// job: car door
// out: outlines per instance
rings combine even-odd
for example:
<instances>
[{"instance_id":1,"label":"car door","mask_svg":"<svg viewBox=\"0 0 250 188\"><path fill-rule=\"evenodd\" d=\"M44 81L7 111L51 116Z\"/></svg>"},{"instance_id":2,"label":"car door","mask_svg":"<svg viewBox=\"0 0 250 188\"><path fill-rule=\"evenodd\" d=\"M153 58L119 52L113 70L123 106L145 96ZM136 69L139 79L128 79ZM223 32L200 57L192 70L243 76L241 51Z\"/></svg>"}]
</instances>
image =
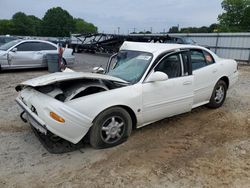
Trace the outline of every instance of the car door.
<instances>
[{"instance_id":1,"label":"car door","mask_svg":"<svg viewBox=\"0 0 250 188\"><path fill-rule=\"evenodd\" d=\"M11 67L37 67L41 66L43 59L44 54L40 52L39 43L37 42L32 42L28 41L30 42L24 42L15 46L13 49L15 48L17 50L13 51L13 50L9 52L10 63Z\"/></svg>"},{"instance_id":2,"label":"car door","mask_svg":"<svg viewBox=\"0 0 250 188\"><path fill-rule=\"evenodd\" d=\"M192 69L194 77L194 103L193 107L196 107L204 104L208 102L210 99L214 86L218 79L218 73L217 66L212 55L208 52L200 49L191 49L190 52L190 57L192 65Z\"/></svg>"},{"instance_id":3,"label":"car door","mask_svg":"<svg viewBox=\"0 0 250 188\"><path fill-rule=\"evenodd\" d=\"M142 86L142 111L144 124L145 124L178 114L186 112L191 110L193 102L193 76L191 72L187 70L188 65L183 65L182 53L185 52L172 53L174 54L167 55L160 60L151 73L157 71L163 72L167 74L169 78L165 81L147 82L147 78Z\"/></svg>"},{"instance_id":4,"label":"car door","mask_svg":"<svg viewBox=\"0 0 250 188\"><path fill-rule=\"evenodd\" d=\"M49 43L43 42L39 42L40 55L41 54L42 54L44 58L43 57L42 65L43 67L47 67L47 62L45 58L45 55L51 53L58 53L57 47Z\"/></svg>"}]
</instances>

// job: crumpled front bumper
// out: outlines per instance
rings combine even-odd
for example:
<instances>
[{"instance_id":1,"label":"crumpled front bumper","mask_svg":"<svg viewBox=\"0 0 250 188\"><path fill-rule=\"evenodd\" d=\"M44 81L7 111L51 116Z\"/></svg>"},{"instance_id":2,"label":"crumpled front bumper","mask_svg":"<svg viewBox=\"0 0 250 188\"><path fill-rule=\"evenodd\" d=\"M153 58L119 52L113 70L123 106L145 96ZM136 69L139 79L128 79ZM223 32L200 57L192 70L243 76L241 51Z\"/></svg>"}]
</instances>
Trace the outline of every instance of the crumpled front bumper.
<instances>
[{"instance_id":1,"label":"crumpled front bumper","mask_svg":"<svg viewBox=\"0 0 250 188\"><path fill-rule=\"evenodd\" d=\"M42 133L46 134L48 130L54 134L58 136L75 144L79 142L86 134L92 125L92 119L86 116L71 108L62 102L55 99L32 88L29 87L22 90L19 95L16 99L16 101L27 114L27 118L31 125ZM64 118L65 122L61 123L55 120L50 116L50 112L53 112L57 114L61 117Z\"/></svg>"}]
</instances>

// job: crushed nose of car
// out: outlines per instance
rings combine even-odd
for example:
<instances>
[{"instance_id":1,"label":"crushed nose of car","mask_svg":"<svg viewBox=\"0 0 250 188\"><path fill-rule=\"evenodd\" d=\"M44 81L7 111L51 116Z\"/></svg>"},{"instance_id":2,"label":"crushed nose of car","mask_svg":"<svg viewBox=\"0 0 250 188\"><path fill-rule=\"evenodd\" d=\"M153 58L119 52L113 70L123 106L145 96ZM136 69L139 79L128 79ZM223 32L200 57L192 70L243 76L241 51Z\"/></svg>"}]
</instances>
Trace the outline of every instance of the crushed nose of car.
<instances>
[{"instance_id":1,"label":"crushed nose of car","mask_svg":"<svg viewBox=\"0 0 250 188\"><path fill-rule=\"evenodd\" d=\"M17 85L15 89L19 92L19 94L16 100L23 110L20 116L24 122L29 122L32 126L34 128L41 133L46 134L55 134L62 138L75 144L79 142L87 133L92 125L93 118L91 118L87 115L84 115L67 104L72 101L92 95L126 86L127 82L121 79L112 76L88 73L75 72L67 68L66 71L57 73L50 74L29 80Z\"/></svg>"}]
</instances>

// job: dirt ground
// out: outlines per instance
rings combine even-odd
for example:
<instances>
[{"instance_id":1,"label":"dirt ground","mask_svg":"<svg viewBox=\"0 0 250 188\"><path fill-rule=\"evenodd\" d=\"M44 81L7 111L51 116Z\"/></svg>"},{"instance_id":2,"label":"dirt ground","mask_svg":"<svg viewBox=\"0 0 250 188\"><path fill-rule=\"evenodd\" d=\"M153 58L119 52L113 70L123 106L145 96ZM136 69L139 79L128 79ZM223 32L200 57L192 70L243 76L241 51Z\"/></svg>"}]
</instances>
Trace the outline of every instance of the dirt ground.
<instances>
[{"instance_id":1,"label":"dirt ground","mask_svg":"<svg viewBox=\"0 0 250 188\"><path fill-rule=\"evenodd\" d=\"M0 187L88 187L217 187L250 187L250 66L241 66L240 71L240 78L236 86L229 91L225 104L221 108L213 110L202 107L195 109L189 113L166 119L143 128L134 131L127 142L114 148L102 150L95 150L88 146L73 152L62 154L50 154L41 144L28 125L22 122L19 117L20 109L14 100L17 95L14 89L17 83L47 73L46 70L9 71L0 73ZM78 63L74 69L84 71L88 70L93 66L100 65L106 62L107 58L98 56L83 54L77 54Z\"/></svg>"}]
</instances>

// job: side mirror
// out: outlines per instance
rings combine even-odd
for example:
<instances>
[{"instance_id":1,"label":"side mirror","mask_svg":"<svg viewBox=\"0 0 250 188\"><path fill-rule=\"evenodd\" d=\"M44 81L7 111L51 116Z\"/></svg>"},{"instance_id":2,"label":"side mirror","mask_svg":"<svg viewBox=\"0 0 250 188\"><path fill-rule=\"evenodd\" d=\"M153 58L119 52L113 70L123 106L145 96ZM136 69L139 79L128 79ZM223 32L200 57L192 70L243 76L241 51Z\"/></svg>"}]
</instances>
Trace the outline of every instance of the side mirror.
<instances>
[{"instance_id":1,"label":"side mirror","mask_svg":"<svg viewBox=\"0 0 250 188\"><path fill-rule=\"evenodd\" d=\"M104 74L105 70L101 67L94 67L92 71L92 73Z\"/></svg>"},{"instance_id":2,"label":"side mirror","mask_svg":"<svg viewBox=\"0 0 250 188\"><path fill-rule=\"evenodd\" d=\"M146 81L147 82L152 82L163 81L168 80L168 75L166 73L158 71L154 72L151 74L150 75Z\"/></svg>"},{"instance_id":3,"label":"side mirror","mask_svg":"<svg viewBox=\"0 0 250 188\"><path fill-rule=\"evenodd\" d=\"M17 51L17 48L14 48L10 51L15 52Z\"/></svg>"}]
</instances>

